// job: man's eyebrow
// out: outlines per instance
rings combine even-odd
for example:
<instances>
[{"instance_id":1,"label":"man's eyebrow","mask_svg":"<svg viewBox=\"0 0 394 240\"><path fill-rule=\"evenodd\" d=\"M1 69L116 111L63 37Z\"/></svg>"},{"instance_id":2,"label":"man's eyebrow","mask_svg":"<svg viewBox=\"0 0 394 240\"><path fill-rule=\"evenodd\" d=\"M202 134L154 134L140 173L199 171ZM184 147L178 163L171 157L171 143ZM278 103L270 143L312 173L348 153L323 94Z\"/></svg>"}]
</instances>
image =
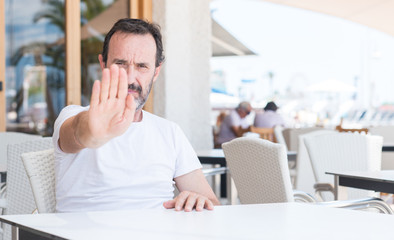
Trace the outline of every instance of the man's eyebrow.
<instances>
[{"instance_id":1,"label":"man's eyebrow","mask_svg":"<svg viewBox=\"0 0 394 240\"><path fill-rule=\"evenodd\" d=\"M123 59L119 59L115 58L116 59L113 59L112 63L127 63L127 61Z\"/></svg>"},{"instance_id":2,"label":"man's eyebrow","mask_svg":"<svg viewBox=\"0 0 394 240\"><path fill-rule=\"evenodd\" d=\"M116 59L113 59L112 63L120 63L124 64L129 62L127 60L115 58ZM140 62L136 62L135 64L148 66L149 68L150 64L151 63L142 61Z\"/></svg>"},{"instance_id":3,"label":"man's eyebrow","mask_svg":"<svg viewBox=\"0 0 394 240\"><path fill-rule=\"evenodd\" d=\"M150 66L149 62L136 62L136 64L141 65Z\"/></svg>"}]
</instances>

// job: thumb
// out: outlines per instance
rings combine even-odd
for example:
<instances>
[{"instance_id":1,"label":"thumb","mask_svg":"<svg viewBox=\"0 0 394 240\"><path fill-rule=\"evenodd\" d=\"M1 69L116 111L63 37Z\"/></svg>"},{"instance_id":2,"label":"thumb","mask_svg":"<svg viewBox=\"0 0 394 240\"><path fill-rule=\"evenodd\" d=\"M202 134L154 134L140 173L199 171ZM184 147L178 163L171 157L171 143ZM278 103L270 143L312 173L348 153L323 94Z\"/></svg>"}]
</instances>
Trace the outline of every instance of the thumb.
<instances>
[{"instance_id":1,"label":"thumb","mask_svg":"<svg viewBox=\"0 0 394 240\"><path fill-rule=\"evenodd\" d=\"M176 203L175 199L174 199L167 201L163 203L163 205L166 209L170 209L175 208L175 201Z\"/></svg>"}]
</instances>

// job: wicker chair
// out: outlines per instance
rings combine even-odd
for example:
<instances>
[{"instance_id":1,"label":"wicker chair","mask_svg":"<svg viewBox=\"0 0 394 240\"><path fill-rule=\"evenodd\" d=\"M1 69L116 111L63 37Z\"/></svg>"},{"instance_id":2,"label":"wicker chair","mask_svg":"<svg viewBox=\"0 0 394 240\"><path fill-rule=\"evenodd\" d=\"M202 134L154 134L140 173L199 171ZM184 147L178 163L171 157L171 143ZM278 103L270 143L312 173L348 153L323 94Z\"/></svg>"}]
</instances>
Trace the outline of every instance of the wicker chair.
<instances>
[{"instance_id":1,"label":"wicker chair","mask_svg":"<svg viewBox=\"0 0 394 240\"><path fill-rule=\"evenodd\" d=\"M242 204L272 203L300 201L301 202L315 202L313 197L305 193L298 191L293 191L291 184L285 149L283 145L270 142L270 141L257 138L252 138L242 137L223 144L223 149L229 170L236 186ZM384 202L380 199L374 198L368 198L349 201L337 201L323 204L331 207L339 207L353 209L361 209L372 208L377 209L383 213L393 214L392 209ZM324 203L315 203L319 205Z\"/></svg>"},{"instance_id":2,"label":"wicker chair","mask_svg":"<svg viewBox=\"0 0 394 240\"><path fill-rule=\"evenodd\" d=\"M21 154L27 152L44 150L53 147L52 138L38 138L38 139L15 144L9 144L7 151L7 184L6 207L3 213L7 215L14 214L30 214L34 212L37 207L36 206L28 178L25 171L21 157ZM11 228L9 225L5 225L3 239L7 240L11 239Z\"/></svg>"},{"instance_id":3,"label":"wicker chair","mask_svg":"<svg viewBox=\"0 0 394 240\"><path fill-rule=\"evenodd\" d=\"M264 203L289 202L295 201L291 183L286 151L283 145L270 142L270 141L257 138L253 138L241 137L233 140L222 145L228 167L238 192L240 200L242 204ZM306 196L300 199L307 199L310 197Z\"/></svg>"},{"instance_id":4,"label":"wicker chair","mask_svg":"<svg viewBox=\"0 0 394 240\"><path fill-rule=\"evenodd\" d=\"M381 169L381 158L383 138L380 136L371 136L352 133L339 133L335 132L332 133L314 136L309 136L304 138L305 144L310 158L313 171L318 183L326 183L333 184L334 178L330 175L325 174L325 172L334 171L377 171ZM369 196L377 196L373 191L371 191L349 188L344 188L339 197L342 198L341 195L345 198L345 190L347 190L347 199L355 199ZM324 200L329 200L336 196L329 197L322 195Z\"/></svg>"},{"instance_id":5,"label":"wicker chair","mask_svg":"<svg viewBox=\"0 0 394 240\"><path fill-rule=\"evenodd\" d=\"M35 152L31 152L22 154L22 158L25 169L30 182L38 212L39 213L51 213L55 212L56 203L55 192L55 172L54 167L55 163L54 154L54 150L52 147L51 149Z\"/></svg>"},{"instance_id":6,"label":"wicker chair","mask_svg":"<svg viewBox=\"0 0 394 240\"><path fill-rule=\"evenodd\" d=\"M309 136L315 136L332 133L335 133L335 130L318 130L316 131L310 132L299 136L298 146L299 146L297 153L297 161L296 170L297 174L296 189L306 192L310 194L315 195L315 190L314 185L318 182L314 174L309 156L307 150L305 146L304 139Z\"/></svg>"},{"instance_id":7,"label":"wicker chair","mask_svg":"<svg viewBox=\"0 0 394 240\"><path fill-rule=\"evenodd\" d=\"M24 133L14 132L0 132L0 160L2 160L5 162L0 162L0 164L6 164L7 154L7 145L10 144L20 143L40 138L42 137L38 135L33 135Z\"/></svg>"}]
</instances>

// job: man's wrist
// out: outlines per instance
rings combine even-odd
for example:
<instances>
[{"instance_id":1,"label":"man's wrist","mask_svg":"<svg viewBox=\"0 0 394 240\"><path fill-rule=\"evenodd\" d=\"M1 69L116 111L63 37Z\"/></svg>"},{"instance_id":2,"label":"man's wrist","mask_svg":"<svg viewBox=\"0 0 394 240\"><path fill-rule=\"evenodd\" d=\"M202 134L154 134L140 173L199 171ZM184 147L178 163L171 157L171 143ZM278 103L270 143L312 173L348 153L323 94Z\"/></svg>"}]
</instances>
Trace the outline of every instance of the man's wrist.
<instances>
[{"instance_id":1,"label":"man's wrist","mask_svg":"<svg viewBox=\"0 0 394 240\"><path fill-rule=\"evenodd\" d=\"M77 137L77 132L75 129L73 132L74 143L75 142L77 146L78 144L78 147L82 148L82 149L86 147L83 145L79 139L79 137Z\"/></svg>"}]
</instances>

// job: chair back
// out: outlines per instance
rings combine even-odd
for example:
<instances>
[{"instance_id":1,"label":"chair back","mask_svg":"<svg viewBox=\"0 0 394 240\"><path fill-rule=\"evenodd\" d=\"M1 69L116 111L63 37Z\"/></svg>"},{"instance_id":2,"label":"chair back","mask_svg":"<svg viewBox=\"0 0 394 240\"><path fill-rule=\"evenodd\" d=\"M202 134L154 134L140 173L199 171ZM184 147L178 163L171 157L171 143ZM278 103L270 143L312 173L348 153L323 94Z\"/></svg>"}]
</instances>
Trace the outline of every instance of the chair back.
<instances>
[{"instance_id":1,"label":"chair back","mask_svg":"<svg viewBox=\"0 0 394 240\"><path fill-rule=\"evenodd\" d=\"M313 195L315 194L314 184L318 181L317 180L313 172L310 159L304 142L304 138L310 136L317 136L330 133L335 133L335 130L319 130L311 132L305 134L299 135L299 145L297 153L296 173L297 171L296 189L307 193Z\"/></svg>"},{"instance_id":2,"label":"chair back","mask_svg":"<svg viewBox=\"0 0 394 240\"><path fill-rule=\"evenodd\" d=\"M330 133L316 136L309 136L304 138L305 144L310 158L313 171L318 182L323 183L334 183L334 176L325 174L325 172L332 171L377 171L381 169L381 158L383 138L380 136L373 136L350 133ZM374 196L374 192L370 191L348 188L346 188L347 192L347 199L353 199ZM341 199L341 192L339 196Z\"/></svg>"},{"instance_id":3,"label":"chair back","mask_svg":"<svg viewBox=\"0 0 394 240\"><path fill-rule=\"evenodd\" d=\"M269 141L258 138L252 138L242 137L233 140L222 145L228 167L237 189L240 200L242 204L268 203L289 202L293 202L294 200L288 165L286 151L284 145L273 143Z\"/></svg>"},{"instance_id":4,"label":"chair back","mask_svg":"<svg viewBox=\"0 0 394 240\"><path fill-rule=\"evenodd\" d=\"M369 133L373 135L378 135L383 137L383 142L386 143L394 144L394 126L392 125L388 125L386 126L376 126L372 127L369 129Z\"/></svg>"},{"instance_id":5,"label":"chair back","mask_svg":"<svg viewBox=\"0 0 394 240\"><path fill-rule=\"evenodd\" d=\"M353 133L357 132L358 133L362 133L367 134L369 130L368 128L344 128L340 125L337 125L335 129L339 132L346 132Z\"/></svg>"},{"instance_id":6,"label":"chair back","mask_svg":"<svg viewBox=\"0 0 394 240\"><path fill-rule=\"evenodd\" d=\"M6 167L7 151L7 145L10 144L20 143L23 142L36 139L42 137L39 135L35 135L17 132L0 132L0 164L4 164Z\"/></svg>"},{"instance_id":7,"label":"chair back","mask_svg":"<svg viewBox=\"0 0 394 240\"><path fill-rule=\"evenodd\" d=\"M387 144L392 145L394 145L394 126L392 125L387 125L385 126L376 126L369 128L369 133L373 135L378 135L383 137L383 145ZM394 160L393 162L394 156L394 152L390 152L384 151L386 152L382 152L382 167L381 165L382 170L394 170Z\"/></svg>"},{"instance_id":8,"label":"chair back","mask_svg":"<svg viewBox=\"0 0 394 240\"><path fill-rule=\"evenodd\" d=\"M37 207L39 213L51 213L55 212L56 203L55 192L55 164L54 149L52 148L46 150L26 153L22 154L22 158L23 162L27 175L29 179L33 194Z\"/></svg>"},{"instance_id":9,"label":"chair back","mask_svg":"<svg viewBox=\"0 0 394 240\"><path fill-rule=\"evenodd\" d=\"M276 142L275 136L274 133L274 128L263 128L251 126L250 128L250 132L259 134L261 139L263 139L268 140L272 142Z\"/></svg>"},{"instance_id":10,"label":"chair back","mask_svg":"<svg viewBox=\"0 0 394 240\"><path fill-rule=\"evenodd\" d=\"M52 138L49 137L45 138L38 138L32 141L28 141L20 143L9 144L7 150L7 196L6 194L7 207L3 213L9 215L18 214L30 214L37 208L32 191L21 157L22 153L47 149L53 147ZM4 227L4 232L3 239L7 240L11 239L11 227L7 223Z\"/></svg>"},{"instance_id":11,"label":"chair back","mask_svg":"<svg viewBox=\"0 0 394 240\"><path fill-rule=\"evenodd\" d=\"M282 126L278 125L274 127L274 135L277 143L281 144L285 146L286 152L288 151L287 143L286 143L283 133L284 128Z\"/></svg>"},{"instance_id":12,"label":"chair back","mask_svg":"<svg viewBox=\"0 0 394 240\"><path fill-rule=\"evenodd\" d=\"M307 127L305 128L286 128L282 131L283 133L283 135L287 144L287 147L289 151L298 151L299 145L299 138L298 138L300 135L315 131L324 129L320 127Z\"/></svg>"}]
</instances>

